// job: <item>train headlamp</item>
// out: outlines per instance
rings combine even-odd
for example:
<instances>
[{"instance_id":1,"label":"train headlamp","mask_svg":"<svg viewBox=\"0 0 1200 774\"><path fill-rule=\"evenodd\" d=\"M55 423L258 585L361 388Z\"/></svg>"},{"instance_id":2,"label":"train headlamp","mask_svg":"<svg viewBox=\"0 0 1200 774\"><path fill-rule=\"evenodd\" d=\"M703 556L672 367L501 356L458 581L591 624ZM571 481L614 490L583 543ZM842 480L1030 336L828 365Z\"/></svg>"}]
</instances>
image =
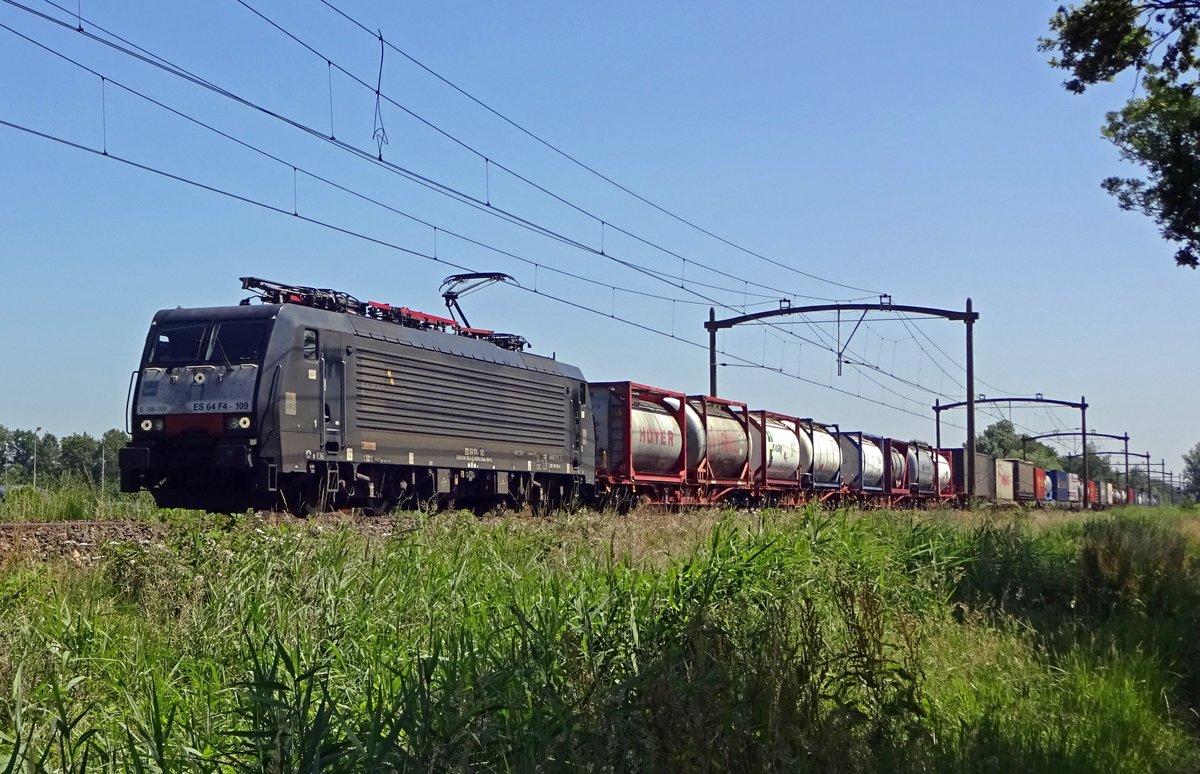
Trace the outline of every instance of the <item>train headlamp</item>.
<instances>
[{"instance_id":1,"label":"train headlamp","mask_svg":"<svg viewBox=\"0 0 1200 774\"><path fill-rule=\"evenodd\" d=\"M142 431L148 432L152 431L153 427L153 422L148 418L140 422L140 427Z\"/></svg>"},{"instance_id":2,"label":"train headlamp","mask_svg":"<svg viewBox=\"0 0 1200 774\"><path fill-rule=\"evenodd\" d=\"M251 419L247 416L229 416L226 420L226 428L229 430L248 430L251 426Z\"/></svg>"}]
</instances>

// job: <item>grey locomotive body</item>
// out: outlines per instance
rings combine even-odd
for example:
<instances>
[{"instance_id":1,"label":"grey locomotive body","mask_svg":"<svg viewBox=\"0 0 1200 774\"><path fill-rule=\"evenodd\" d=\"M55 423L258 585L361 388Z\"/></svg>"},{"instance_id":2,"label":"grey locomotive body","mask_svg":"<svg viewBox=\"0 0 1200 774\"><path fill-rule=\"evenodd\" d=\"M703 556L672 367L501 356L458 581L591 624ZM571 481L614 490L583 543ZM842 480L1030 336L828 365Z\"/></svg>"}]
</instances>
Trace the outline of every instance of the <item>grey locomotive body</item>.
<instances>
[{"instance_id":1,"label":"grey locomotive body","mask_svg":"<svg viewBox=\"0 0 1200 774\"><path fill-rule=\"evenodd\" d=\"M150 490L159 505L228 511L276 507L300 513L326 508L362 507L379 513L404 500L411 504L438 497L483 510L497 505L548 502L574 497L594 483L594 442L587 384L578 368L494 343L471 329L438 330L437 318L412 312L402 325L387 305L363 305L350 298L351 304L324 308L291 302L159 311L151 324L131 400L132 440L119 457L124 491ZM387 309L388 319L371 316L373 309Z\"/></svg>"}]
</instances>

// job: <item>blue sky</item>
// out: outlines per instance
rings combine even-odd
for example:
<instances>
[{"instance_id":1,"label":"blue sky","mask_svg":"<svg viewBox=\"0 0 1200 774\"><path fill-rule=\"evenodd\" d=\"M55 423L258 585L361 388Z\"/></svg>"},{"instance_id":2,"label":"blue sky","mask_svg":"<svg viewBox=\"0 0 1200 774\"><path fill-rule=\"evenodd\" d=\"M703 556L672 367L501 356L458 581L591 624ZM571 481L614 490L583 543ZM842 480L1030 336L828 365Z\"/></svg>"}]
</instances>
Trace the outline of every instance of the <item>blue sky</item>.
<instances>
[{"instance_id":1,"label":"blue sky","mask_svg":"<svg viewBox=\"0 0 1200 774\"><path fill-rule=\"evenodd\" d=\"M66 433L122 426L127 386L150 318L160 307L236 304L242 274L342 289L361 297L440 312L439 281L457 269L394 248L434 255L434 230L395 214L398 209L437 226L436 255L474 270L507 271L523 286L490 288L463 301L472 324L526 335L537 350L579 365L592 380L631 379L693 394L707 390L707 361L702 324L712 298L726 317L807 295L845 300L887 291L897 303L959 309L969 295L981 315L976 338L978 392L1088 400L1091 429L1132 436L1132 449L1166 459L1170 469L1200 437L1192 388L1200 374L1186 342L1195 326L1194 273L1173 267L1170 249L1144 216L1121 212L1098 185L1103 176L1130 172L1098 131L1105 115L1131 93L1129 81L1070 96L1036 47L1055 4L859 3L849 7L810 3L382 3L330 0L406 53L556 146L672 213L780 264L870 292L819 282L710 238L620 191L506 124L388 48L380 91L427 122L382 102L386 168L91 40L73 29L105 29L245 99L372 155L380 43L317 0L246 2L321 53L314 56L237 2L170 4L92 0L60 10L38 0L19 1L69 25L64 29L6 2L0 5L0 23L103 74L105 82L0 28L0 119L268 204L283 215L0 125L0 253L7 291L0 312L0 424ZM764 363L791 376L749 367L721 368L721 396L890 436L932 438L932 401L962 398L962 325L944 321L908 322L873 315L850 343L850 356L870 365L835 369L826 326L747 327L721 336L722 361ZM396 167L420 174L562 236L552 240L410 182ZM1033 433L1078 427L1073 413L1017 408L1010 417ZM137 90L283 160L271 161L122 89ZM293 211L375 239L351 237L292 216ZM503 166L571 203L538 192ZM449 236L450 231L499 249L506 255Z\"/></svg>"}]
</instances>

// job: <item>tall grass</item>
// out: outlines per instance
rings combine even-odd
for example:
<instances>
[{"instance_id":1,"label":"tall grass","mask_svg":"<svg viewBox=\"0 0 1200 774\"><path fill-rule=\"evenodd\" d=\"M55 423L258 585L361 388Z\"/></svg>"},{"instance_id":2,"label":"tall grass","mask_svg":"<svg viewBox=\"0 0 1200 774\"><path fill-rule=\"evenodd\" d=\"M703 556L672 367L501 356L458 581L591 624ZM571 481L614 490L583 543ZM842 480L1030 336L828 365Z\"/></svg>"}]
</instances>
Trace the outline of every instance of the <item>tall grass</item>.
<instances>
[{"instance_id":1,"label":"tall grass","mask_svg":"<svg viewBox=\"0 0 1200 774\"><path fill-rule=\"evenodd\" d=\"M10 489L0 503L0 522L23 522L101 520L121 520L156 521L161 519L162 513L154 504L148 493L133 495L117 494L99 487L81 483L67 483L50 490L21 487Z\"/></svg>"},{"instance_id":2,"label":"tall grass","mask_svg":"<svg viewBox=\"0 0 1200 774\"><path fill-rule=\"evenodd\" d=\"M810 512L714 518L711 528L691 532L667 518L612 522L592 516L482 522L455 513L424 519L413 530L378 541L345 529L192 522L172 529L165 542L111 544L98 568L50 564L14 565L0 579L0 681L12 698L0 702L0 772L7 771L712 771L1176 771L1200 761L1185 713L1190 701L1166 668L1183 654L1083 634L1088 623L1130 612L1152 622L1196 611L1189 597L1163 579L1154 595L1129 577L1154 573L1157 539L1104 537L1105 532L1143 529L1113 521L1033 533L1020 526L963 527L905 516ZM1088 567L1089 550L1141 556L1129 566L1102 560L1102 581ZM678 540L664 545L661 535L678 527Z\"/></svg>"}]
</instances>

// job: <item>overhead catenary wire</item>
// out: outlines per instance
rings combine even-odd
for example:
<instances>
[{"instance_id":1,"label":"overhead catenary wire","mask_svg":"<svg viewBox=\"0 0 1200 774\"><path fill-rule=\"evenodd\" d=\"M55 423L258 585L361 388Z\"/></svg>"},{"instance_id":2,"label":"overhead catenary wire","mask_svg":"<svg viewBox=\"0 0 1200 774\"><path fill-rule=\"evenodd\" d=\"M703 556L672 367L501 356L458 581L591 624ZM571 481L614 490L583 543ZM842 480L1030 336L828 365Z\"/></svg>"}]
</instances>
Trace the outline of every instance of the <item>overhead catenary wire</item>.
<instances>
[{"instance_id":1,"label":"overhead catenary wire","mask_svg":"<svg viewBox=\"0 0 1200 774\"><path fill-rule=\"evenodd\" d=\"M499 249L476 240L471 239L448 229L442 228L385 204L371 197L366 196L331 181L307 170L303 170L305 174L350 194L371 202L388 210L420 223L433 229L435 234L440 230L445 233L452 234L470 242L531 265L544 267L558 274L582 280L608 289L630 293L644 297L650 297L666 301L689 303L699 303L652 294L641 291L634 291L590 279L573 273L555 269ZM160 102L122 84L122 88L158 106L237 143L292 169L293 175L300 171L300 167L217 129L208 124ZM105 77L96 71L87 67L56 50L15 31L4 25L5 29L96 76ZM665 281L663 277L648 269L632 265L610 254L605 254L604 257L617 263L626 266L649 276L657 276ZM717 300L701 294L694 290L680 285L681 289L699 297L706 303L717 305L730 309L738 308L728 304L723 304ZM163 64L158 66L168 68L168 72L176 73L172 70L175 66L163 59ZM812 340L798 336L793 332L787 333L803 341L816 344ZM195 82L195 74L188 73L183 76L190 81ZM367 154L360 151L359 155L369 161L376 161ZM261 106L254 105L259 109L274 116L277 114L272 113ZM245 101L233 94L232 98L240 102ZM97 38L97 40L111 46L109 42ZM129 53L118 46L114 46L124 53ZM296 124L289 119L283 119L290 124ZM214 86L221 94L224 90ZM314 134L314 130L308 129L309 134ZM139 48L150 56L154 56L144 50ZM5 0L11 4L12 0ZM674 285L673 280L668 283ZM138 56L139 60L145 58ZM776 326L780 331L784 330Z\"/></svg>"},{"instance_id":2,"label":"overhead catenary wire","mask_svg":"<svg viewBox=\"0 0 1200 774\"><path fill-rule=\"evenodd\" d=\"M547 140L494 108L383 37L385 45L458 93L543 146L593 175L659 212L707 236L743 253L804 277L846 289L877 295L880 291L850 285L795 268L727 239L664 207L625 186ZM376 36L369 27L328 0L320 0L323 4L371 36Z\"/></svg>"},{"instance_id":3,"label":"overhead catenary wire","mask_svg":"<svg viewBox=\"0 0 1200 774\"><path fill-rule=\"evenodd\" d=\"M270 154L265 153L263 154L282 164L291 166L293 174L302 171L308 176L346 192L364 199L378 205L386 208L398 214L412 218L410 215L389 206L369 197L365 197L357 192L340 185L328 179L306 170L300 170L297 166L291 165L281 159ZM693 301L668 297L641 291L636 291L600 282L568 272L561 271L547 266L548 270L570 277L588 282L617 291L635 294L640 296L653 298L674 303L689 303L693 304L698 303ZM447 229L441 228L430 223L417 218L412 219L435 230L435 234L438 229L444 232L466 240L472 243L488 249L496 250L499 254L503 254L518 260L520 260L536 267L542 265L508 252L500 250L477 240L473 240L461 234L458 234ZM921 389L929 390L931 389L920 384L905 380L894 373L890 373L875 365L868 363L864 361L858 364L862 367L871 368L879 373L899 381ZM131 91L131 93L135 93L144 98L150 99L151 102L171 111L177 115L180 115L208 128L212 130L212 127L207 125L181 113L165 106L165 105L154 100L139 92L135 92L122 84L121 87ZM244 142L225 133L217 131L221 136L225 137L245 146L261 152L261 149L257 149ZM820 344L809 339L797 336L798 339L810 343L815 343L820 346ZM104 76L89 68L83 68L104 79ZM738 308L737 305L721 304L727 308ZM835 353L834 349L826 346L827 347L821 347ZM712 299L706 299L707 301L717 303ZM53 50L43 46L42 47L52 51ZM11 3L18 6L21 4ZM796 334L788 332L793 336ZM80 63L73 62L75 65ZM727 291L730 289L722 289Z\"/></svg>"},{"instance_id":4,"label":"overhead catenary wire","mask_svg":"<svg viewBox=\"0 0 1200 774\"><path fill-rule=\"evenodd\" d=\"M339 141L334 141L332 137L328 138L318 131L268 109L263 106L238 96L221 87L215 85L155 54L120 37L89 21L90 25L138 49L141 54L135 53L91 33L83 30L76 30L86 34L92 39L157 67L197 85L201 85L222 95L279 119L314 136L326 141L332 141L338 146L353 152L361 158L374 162L382 163L389 167L394 167L408 178L424 184L428 179L379 159L374 158L367 152ZM573 246L602 256L617 263L650 276L655 276L661 280L675 284L673 276L667 281L669 275L632 264L608 253L597 251L589 246L580 243L537 224L532 223L514 215L515 220L507 218L510 213L504 213L507 219L519 225L527 225L532 226L534 230L557 239ZM592 280L573 273L546 267L559 274L588 282L604 287L641 296L677 303L688 303L695 304L700 302L672 298L642 291L635 291ZM348 193L358 196L398 214L412 219L437 231L439 227L393 208L370 197L366 197L354 191L305 170L305 174L322 181ZM473 243L532 265L542 265L508 252L469 238L441 227L442 231L462 238L469 242ZM874 369L879 373L907 384L936 393L937 391L920 384L905 380L894 373L866 363L865 357L860 365ZM460 200L469 203L479 206L479 202L463 192L452 189L446 189L434 181L431 187L444 193L449 193ZM701 298L705 302L731 309L738 309L737 305L721 303L717 300L703 295L689 288L685 287L685 283L681 280L678 287ZM779 326L774 326L779 330L807 343L814 344L835 354L841 354L833 347L821 344L805 337L800 336ZM62 22L35 11L31 11L36 15L49 21L65 26ZM32 10L13 0L4 0L8 3L24 10ZM775 288L757 283L751 283L743 281L745 285L749 285L776 290ZM252 147L225 133L218 133L247 147ZM283 164L288 164L270 154L264 154ZM496 210L491 204L486 203L487 211ZM676 254L684 263L685 268L688 260L680 255ZM291 165L294 174L300 169L295 165ZM728 277L740 279L734 275L723 273ZM50 4L62 10L60 6L50 1ZM162 103L152 100L151 101L163 108ZM212 128L201 122L196 122L211 129ZM820 330L814 327L820 336ZM188 116L184 116L191 120L196 121ZM42 45L48 50L54 50ZM363 84L369 89L369 84ZM730 289L721 289L727 292ZM794 294L800 297L805 297L798 294ZM181 113L172 109L177 114ZM147 97L139 93L139 96Z\"/></svg>"},{"instance_id":5,"label":"overhead catenary wire","mask_svg":"<svg viewBox=\"0 0 1200 774\"><path fill-rule=\"evenodd\" d=\"M283 167L304 175L336 189L443 234L449 235L508 258L567 277L607 289L656 300L695 305L709 305L709 300L697 301L666 296L615 285L543 264L420 218L284 159L279 156L221 130L185 112L172 107L144 93L108 76L1 23L0 28L7 31L122 90L258 154L278 163ZM293 215L297 209L293 198ZM101 155L106 155L106 143Z\"/></svg>"},{"instance_id":6,"label":"overhead catenary wire","mask_svg":"<svg viewBox=\"0 0 1200 774\"><path fill-rule=\"evenodd\" d=\"M127 158L114 152L105 153L101 150L11 121L0 119L1 126L153 174L246 204L295 219L410 256L467 271L473 270L470 266L437 257L349 228L301 213L294 213L285 208L226 189L205 183ZM514 285L520 291L536 294L578 310L604 317L652 334L679 342L697 349L707 349L707 344L694 341L621 316L602 311L584 304L531 288ZM855 393L765 365L758 364L742 356L729 353L722 353L735 360L855 398L923 418L928 416L908 409L872 399Z\"/></svg>"},{"instance_id":7,"label":"overhead catenary wire","mask_svg":"<svg viewBox=\"0 0 1200 774\"><path fill-rule=\"evenodd\" d=\"M635 271L643 268L501 207L491 202L387 160L380 154L361 148L239 95L202 77L164 57L134 43L87 18L82 18L89 28L78 27L32 8L16 0L2 1L44 20L74 31L92 40L270 117L284 122L294 128L457 201L515 225L593 255L611 259ZM752 281L633 235L628 235L686 265L690 263L712 273L782 295L815 300L835 300L786 290ZM493 165L499 166L487 156L393 100L381 94L383 99ZM305 44L301 43L315 55L373 93L375 88ZM563 199L565 204L614 229L613 224ZM42 1L64 13L75 15L53 0ZM504 167L498 167L534 186L539 186ZM95 34L92 29L102 32L113 40ZM681 276L678 284L682 287L684 282ZM539 189L552 196L552 192Z\"/></svg>"},{"instance_id":8,"label":"overhead catenary wire","mask_svg":"<svg viewBox=\"0 0 1200 774\"><path fill-rule=\"evenodd\" d=\"M291 169L294 181L297 173L303 171L305 175L432 229L435 237L439 231L452 235L501 255L512 258L535 268L544 268L554 273L590 283L614 292L618 291L675 303L699 303L620 287L554 268L470 238L411 215L391 206L339 184L325 177L312 172L218 129L209 124L153 98L118 81L113 83L128 92L222 137ZM0 24L3 29L95 76L102 78L106 76L68 56L5 25ZM782 331L800 340L833 352L835 351L816 342L776 326ZM704 303L720 304L715 300L699 294L692 290L684 289L704 299ZM297 211L295 195L293 190L293 215Z\"/></svg>"},{"instance_id":9,"label":"overhead catenary wire","mask_svg":"<svg viewBox=\"0 0 1200 774\"><path fill-rule=\"evenodd\" d=\"M560 242L608 260L681 289L701 299L706 303L733 310L740 309L739 305L725 303L697 292L672 277L669 281L661 274L618 257L610 252L604 253L545 227L482 202L468 194L443 185L402 167L377 158L369 152L325 135L321 132L217 86L182 68L115 35L117 39L139 50L134 52L85 30L78 30L93 40L159 68L171 74L281 121L318 139L350 152L361 159L394 172L456 200ZM14 0L3 1L58 25L73 29L59 20L31 9ZM776 291L773 287L750 282L749 284ZM745 283L745 279L729 274L725 275ZM94 27L111 35L103 28L88 21ZM47 0L57 8L62 8Z\"/></svg>"}]
</instances>

